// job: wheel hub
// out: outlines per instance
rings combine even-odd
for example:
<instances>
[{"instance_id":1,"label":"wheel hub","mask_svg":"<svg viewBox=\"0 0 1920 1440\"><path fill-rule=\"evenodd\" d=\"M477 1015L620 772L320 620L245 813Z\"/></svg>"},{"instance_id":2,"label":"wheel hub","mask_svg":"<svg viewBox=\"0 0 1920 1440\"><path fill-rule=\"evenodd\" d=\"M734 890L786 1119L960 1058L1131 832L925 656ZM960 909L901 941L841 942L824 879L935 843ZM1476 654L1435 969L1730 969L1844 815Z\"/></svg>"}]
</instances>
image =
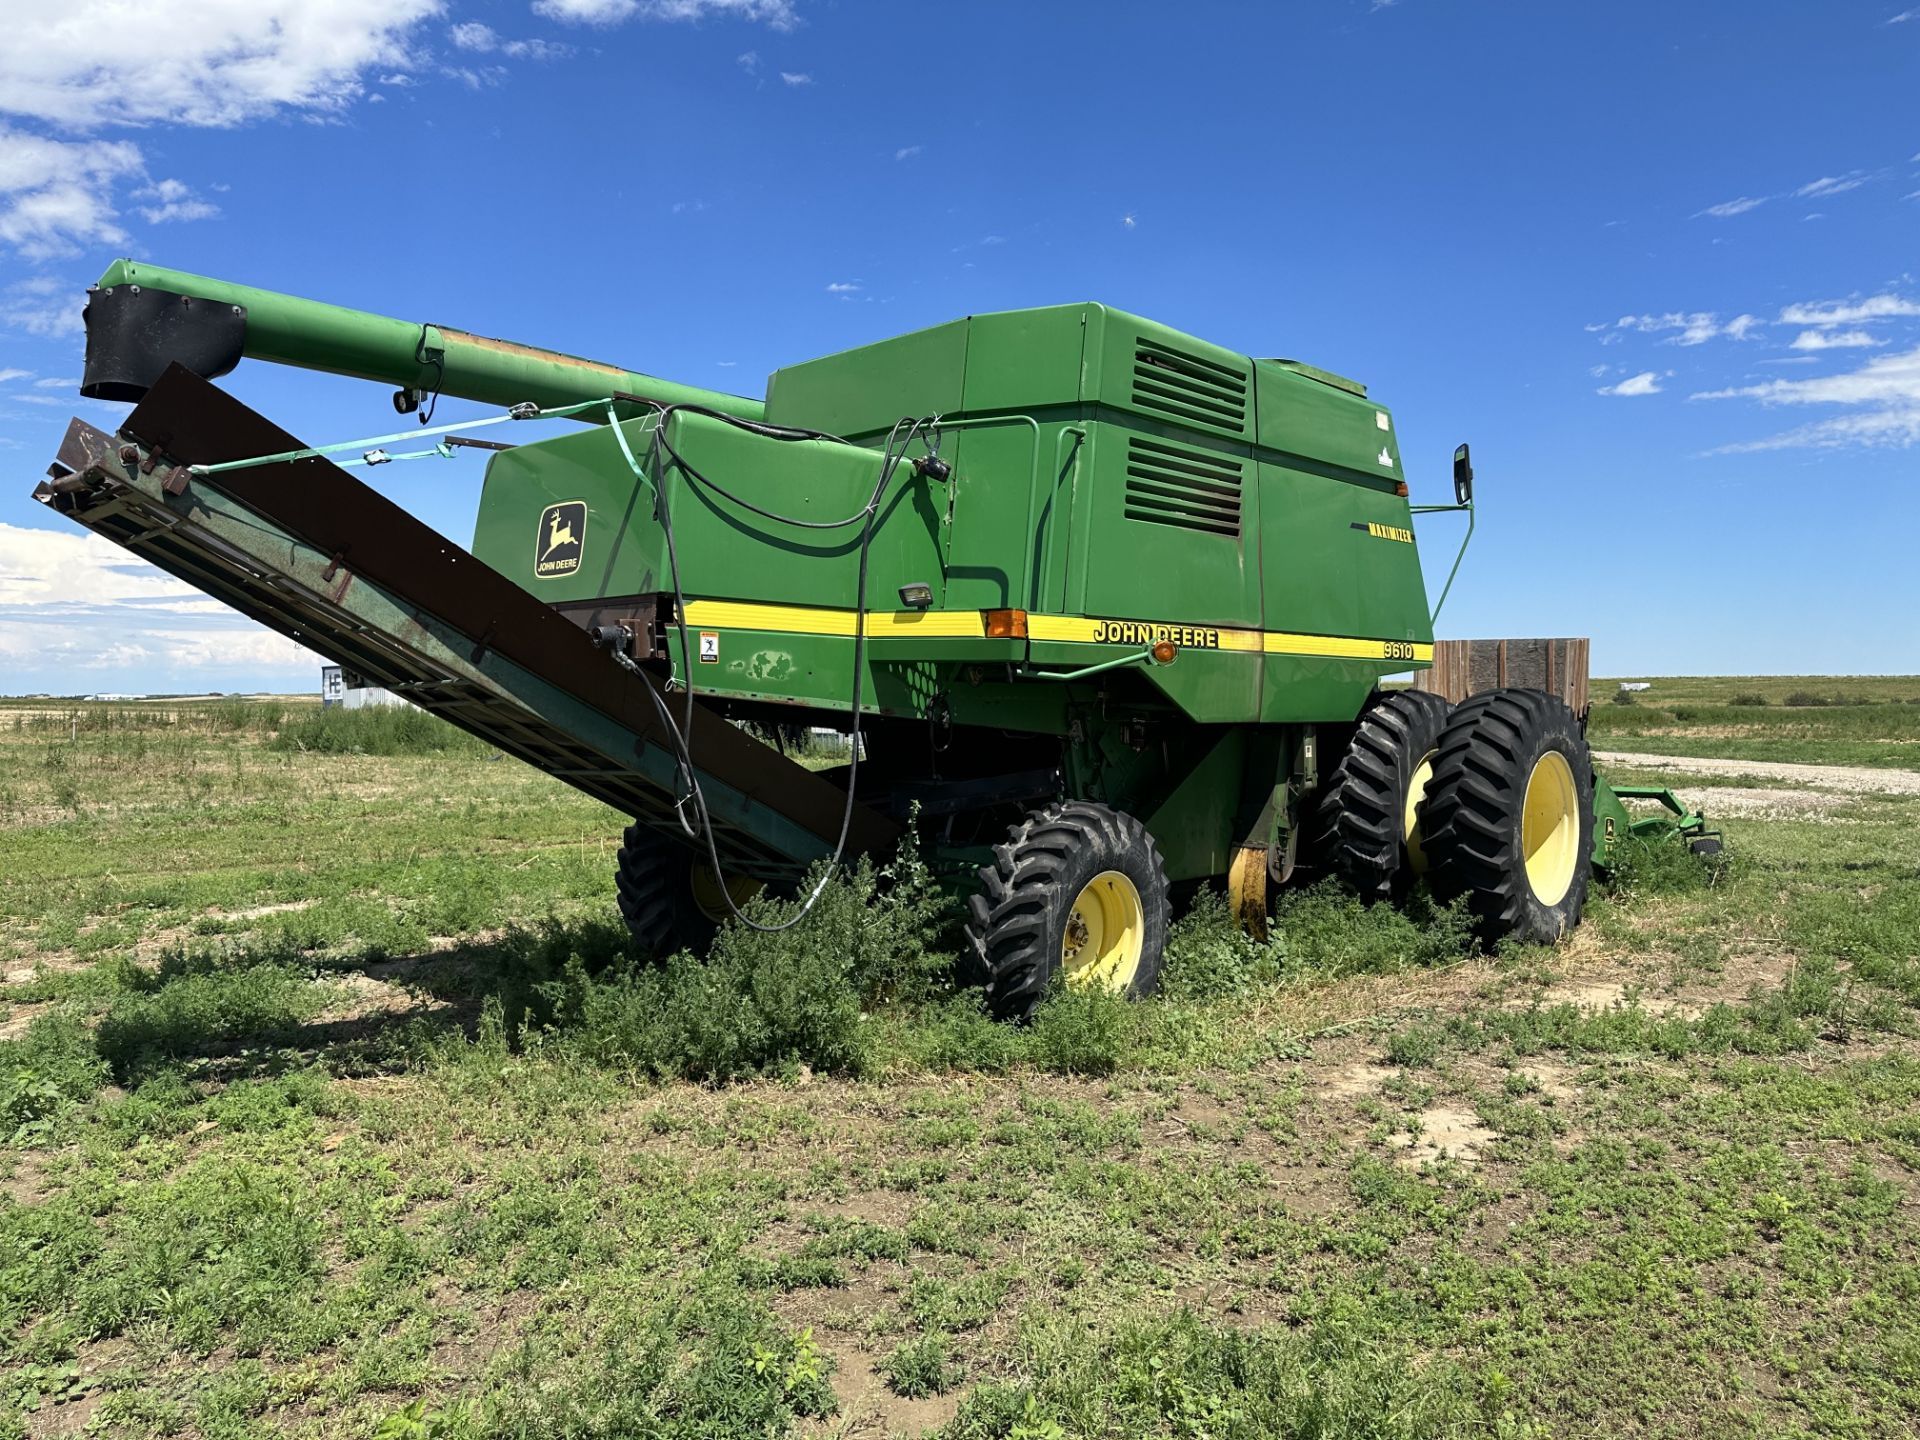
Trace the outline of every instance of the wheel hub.
<instances>
[{"instance_id":1,"label":"wheel hub","mask_svg":"<svg viewBox=\"0 0 1920 1440\"><path fill-rule=\"evenodd\" d=\"M1097 987L1118 993L1125 992L1136 979L1144 947L1145 917L1139 890L1128 876L1111 869L1094 876L1076 896L1062 932L1061 968L1069 985Z\"/></svg>"},{"instance_id":2,"label":"wheel hub","mask_svg":"<svg viewBox=\"0 0 1920 1440\"><path fill-rule=\"evenodd\" d=\"M691 894L696 909L716 926L730 918L733 909L744 905L764 889L764 883L747 876L718 874L709 863L700 862L693 866L690 881Z\"/></svg>"}]
</instances>

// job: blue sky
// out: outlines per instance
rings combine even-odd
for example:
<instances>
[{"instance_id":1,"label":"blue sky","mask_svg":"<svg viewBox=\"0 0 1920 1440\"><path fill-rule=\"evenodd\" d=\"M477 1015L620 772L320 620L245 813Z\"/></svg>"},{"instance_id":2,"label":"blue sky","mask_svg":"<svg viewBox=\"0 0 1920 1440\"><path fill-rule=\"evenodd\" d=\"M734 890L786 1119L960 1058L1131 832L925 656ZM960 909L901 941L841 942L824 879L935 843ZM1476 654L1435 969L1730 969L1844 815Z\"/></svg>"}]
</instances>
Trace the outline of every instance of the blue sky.
<instances>
[{"instance_id":1,"label":"blue sky","mask_svg":"<svg viewBox=\"0 0 1920 1440\"><path fill-rule=\"evenodd\" d=\"M108 420L115 409L76 399L81 292L116 254L539 344L755 395L775 366L976 311L1095 298L1254 354L1295 356L1362 379L1394 410L1417 500L1443 500L1452 445L1473 441L1482 515L1443 634L1591 634L1597 673L1920 672L1920 525L1920 11L1901 0L1554 5L1447 0L933 5L861 0L184 0L14 0L0 54L0 550L0 692L309 687L314 661L43 513L26 498L71 412ZM314 442L383 432L394 417L378 387L249 363L223 384ZM481 471L471 460L392 467L374 478L452 537L469 538ZM1443 578L1459 531L1445 516L1421 530L1430 577Z\"/></svg>"}]
</instances>

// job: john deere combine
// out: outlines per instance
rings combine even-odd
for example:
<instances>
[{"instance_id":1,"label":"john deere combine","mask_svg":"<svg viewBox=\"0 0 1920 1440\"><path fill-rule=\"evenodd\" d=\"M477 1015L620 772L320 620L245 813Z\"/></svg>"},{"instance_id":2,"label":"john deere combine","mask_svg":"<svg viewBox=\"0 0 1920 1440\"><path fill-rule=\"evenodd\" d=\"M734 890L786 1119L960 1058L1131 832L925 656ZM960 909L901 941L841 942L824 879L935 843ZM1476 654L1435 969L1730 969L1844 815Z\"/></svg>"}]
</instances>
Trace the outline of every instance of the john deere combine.
<instances>
[{"instance_id":1,"label":"john deere combine","mask_svg":"<svg viewBox=\"0 0 1920 1440\"><path fill-rule=\"evenodd\" d=\"M620 910L647 951L699 945L756 890L794 896L815 861L889 850L913 813L945 879L968 892L972 956L996 1012L1023 1015L1055 977L1141 995L1156 985L1174 885L1220 879L1250 926L1299 865L1338 871L1369 898L1392 899L1420 873L1442 896L1464 894L1485 936L1551 940L1577 923L1592 870L1627 829L1700 837L1701 819L1632 817L1593 771L1580 717L1541 690L1492 689L1458 704L1379 681L1429 664L1434 644L1412 516L1473 506L1467 449L1456 452L1452 504L1412 507L1393 416L1361 384L1296 361L1250 358L1096 303L980 315L777 370L762 401L728 396L565 355L122 261L89 293L85 395L139 402L114 436L75 420L40 499L244 612L632 816L616 873ZM430 457L484 452L487 468L472 549L443 538L342 468L413 457L401 435L311 449L209 383L247 357L381 381L405 415L451 396L507 407L485 441L422 423ZM809 770L777 744L808 726L855 735L844 767ZM562 437L512 445L512 420L560 414L584 423Z\"/></svg>"}]
</instances>

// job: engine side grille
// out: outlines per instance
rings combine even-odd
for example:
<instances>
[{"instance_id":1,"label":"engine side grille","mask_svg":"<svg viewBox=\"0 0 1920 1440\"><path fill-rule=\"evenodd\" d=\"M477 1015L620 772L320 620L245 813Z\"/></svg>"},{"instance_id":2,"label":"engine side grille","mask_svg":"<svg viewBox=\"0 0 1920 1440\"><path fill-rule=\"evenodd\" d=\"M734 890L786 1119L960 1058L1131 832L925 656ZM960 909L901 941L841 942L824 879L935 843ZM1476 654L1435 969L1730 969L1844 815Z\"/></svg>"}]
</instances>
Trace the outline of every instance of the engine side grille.
<instances>
[{"instance_id":1,"label":"engine side grille","mask_svg":"<svg viewBox=\"0 0 1920 1440\"><path fill-rule=\"evenodd\" d=\"M1243 435L1247 432L1248 378L1244 371L1144 338L1137 342L1134 355L1132 403L1140 409L1179 421L1202 424Z\"/></svg>"},{"instance_id":2,"label":"engine side grille","mask_svg":"<svg viewBox=\"0 0 1920 1440\"><path fill-rule=\"evenodd\" d=\"M1124 512L1128 519L1231 537L1240 536L1245 460L1133 435L1128 442Z\"/></svg>"}]
</instances>

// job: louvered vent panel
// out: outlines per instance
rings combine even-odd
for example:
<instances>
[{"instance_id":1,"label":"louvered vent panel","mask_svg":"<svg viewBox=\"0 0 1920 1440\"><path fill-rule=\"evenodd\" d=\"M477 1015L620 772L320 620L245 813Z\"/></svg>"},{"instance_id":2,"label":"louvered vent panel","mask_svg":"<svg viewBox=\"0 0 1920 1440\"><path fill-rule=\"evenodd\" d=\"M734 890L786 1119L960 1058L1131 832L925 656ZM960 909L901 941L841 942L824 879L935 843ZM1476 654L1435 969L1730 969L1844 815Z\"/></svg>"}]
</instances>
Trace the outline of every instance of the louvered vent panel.
<instances>
[{"instance_id":1,"label":"louvered vent panel","mask_svg":"<svg viewBox=\"0 0 1920 1440\"><path fill-rule=\"evenodd\" d=\"M1245 372L1144 338L1135 345L1132 403L1141 409L1179 420L1217 426L1243 435L1247 428L1248 382Z\"/></svg>"},{"instance_id":2,"label":"louvered vent panel","mask_svg":"<svg viewBox=\"0 0 1920 1440\"><path fill-rule=\"evenodd\" d=\"M1225 456L1136 436L1129 438L1124 513L1129 519L1232 537L1240 535L1244 462Z\"/></svg>"}]
</instances>

